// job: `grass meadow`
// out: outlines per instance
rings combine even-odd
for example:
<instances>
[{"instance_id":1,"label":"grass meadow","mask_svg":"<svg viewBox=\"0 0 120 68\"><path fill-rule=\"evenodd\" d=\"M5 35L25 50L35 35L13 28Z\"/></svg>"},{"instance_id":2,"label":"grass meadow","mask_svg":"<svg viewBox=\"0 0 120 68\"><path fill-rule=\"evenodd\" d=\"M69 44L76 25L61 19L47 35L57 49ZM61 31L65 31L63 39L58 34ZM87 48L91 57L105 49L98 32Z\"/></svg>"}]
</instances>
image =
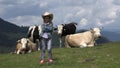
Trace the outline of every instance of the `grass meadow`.
<instances>
[{"instance_id":1,"label":"grass meadow","mask_svg":"<svg viewBox=\"0 0 120 68\"><path fill-rule=\"evenodd\" d=\"M15 54L8 54L10 53L4 54L0 54L0 68L120 68L120 42L113 42L109 43L103 44L93 47L89 48L53 48L53 53L54 63L52 64L50 64L46 62L42 65L39 64L40 56L40 51L29 53L31 54L26 54L22 55L24 54L19 55ZM47 62L47 51L46 53L46 57L45 58Z\"/></svg>"}]
</instances>

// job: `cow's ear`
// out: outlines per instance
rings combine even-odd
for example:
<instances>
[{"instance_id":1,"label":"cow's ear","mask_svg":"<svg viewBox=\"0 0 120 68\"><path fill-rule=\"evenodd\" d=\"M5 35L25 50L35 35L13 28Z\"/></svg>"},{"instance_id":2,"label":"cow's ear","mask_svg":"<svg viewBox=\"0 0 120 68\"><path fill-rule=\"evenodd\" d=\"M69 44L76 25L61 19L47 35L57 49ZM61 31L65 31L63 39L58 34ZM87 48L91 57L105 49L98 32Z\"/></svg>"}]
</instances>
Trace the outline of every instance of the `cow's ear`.
<instances>
[{"instance_id":1,"label":"cow's ear","mask_svg":"<svg viewBox=\"0 0 120 68\"><path fill-rule=\"evenodd\" d=\"M94 29L92 28L90 28L91 33L94 33Z\"/></svg>"},{"instance_id":2,"label":"cow's ear","mask_svg":"<svg viewBox=\"0 0 120 68\"><path fill-rule=\"evenodd\" d=\"M60 24L63 26L64 26L64 24Z\"/></svg>"},{"instance_id":3,"label":"cow's ear","mask_svg":"<svg viewBox=\"0 0 120 68\"><path fill-rule=\"evenodd\" d=\"M21 43L21 40L18 40L17 43Z\"/></svg>"},{"instance_id":4,"label":"cow's ear","mask_svg":"<svg viewBox=\"0 0 120 68\"><path fill-rule=\"evenodd\" d=\"M27 43L29 43L29 41L31 40L27 39Z\"/></svg>"},{"instance_id":5,"label":"cow's ear","mask_svg":"<svg viewBox=\"0 0 120 68\"><path fill-rule=\"evenodd\" d=\"M90 28L90 30L93 30L93 28Z\"/></svg>"}]
</instances>

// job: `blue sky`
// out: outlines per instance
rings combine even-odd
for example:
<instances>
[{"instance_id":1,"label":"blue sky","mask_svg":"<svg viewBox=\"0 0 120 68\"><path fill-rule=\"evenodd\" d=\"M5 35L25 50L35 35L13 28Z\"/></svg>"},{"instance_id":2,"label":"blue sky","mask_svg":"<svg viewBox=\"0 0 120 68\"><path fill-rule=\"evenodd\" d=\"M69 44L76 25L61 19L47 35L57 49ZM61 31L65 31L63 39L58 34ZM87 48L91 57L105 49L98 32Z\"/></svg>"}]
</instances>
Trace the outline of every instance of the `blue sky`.
<instances>
[{"instance_id":1,"label":"blue sky","mask_svg":"<svg viewBox=\"0 0 120 68\"><path fill-rule=\"evenodd\" d=\"M54 15L54 19L53 21L54 25L63 24L61 23L77 22L80 29L96 27L104 27L105 30L111 30L115 31L116 30L120 30L120 0L73 0L75 1L71 0L0 0L0 17L12 23L16 24L20 26L22 25L23 26L38 25L42 24L42 19L41 15L45 12L47 11L53 13Z\"/></svg>"}]
</instances>

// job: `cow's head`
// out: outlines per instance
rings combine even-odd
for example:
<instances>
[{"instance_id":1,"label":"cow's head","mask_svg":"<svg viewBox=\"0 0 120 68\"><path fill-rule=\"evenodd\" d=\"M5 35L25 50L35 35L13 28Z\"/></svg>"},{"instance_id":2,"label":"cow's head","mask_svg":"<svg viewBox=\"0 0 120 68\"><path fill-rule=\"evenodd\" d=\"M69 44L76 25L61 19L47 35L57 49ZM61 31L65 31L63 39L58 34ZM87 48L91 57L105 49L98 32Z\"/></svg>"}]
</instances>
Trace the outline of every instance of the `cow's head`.
<instances>
[{"instance_id":1,"label":"cow's head","mask_svg":"<svg viewBox=\"0 0 120 68\"><path fill-rule=\"evenodd\" d=\"M61 35L62 34L63 26L64 25L59 25L57 26L58 28L58 34Z\"/></svg>"},{"instance_id":2,"label":"cow's head","mask_svg":"<svg viewBox=\"0 0 120 68\"><path fill-rule=\"evenodd\" d=\"M94 37L96 38L100 38L101 36L101 29L99 28L92 28L91 30L93 34L94 32Z\"/></svg>"},{"instance_id":3,"label":"cow's head","mask_svg":"<svg viewBox=\"0 0 120 68\"><path fill-rule=\"evenodd\" d=\"M22 38L20 41L21 45L21 49L26 49L28 41L28 39L26 38Z\"/></svg>"}]
</instances>

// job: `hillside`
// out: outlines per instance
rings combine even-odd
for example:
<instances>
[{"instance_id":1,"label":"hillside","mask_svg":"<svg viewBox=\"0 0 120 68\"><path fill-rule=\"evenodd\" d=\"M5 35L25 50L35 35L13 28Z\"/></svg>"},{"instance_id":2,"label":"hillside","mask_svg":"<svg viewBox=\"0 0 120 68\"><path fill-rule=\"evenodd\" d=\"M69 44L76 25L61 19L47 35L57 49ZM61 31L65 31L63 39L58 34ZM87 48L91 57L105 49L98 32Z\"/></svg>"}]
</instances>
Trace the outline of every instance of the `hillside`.
<instances>
[{"instance_id":1,"label":"hillside","mask_svg":"<svg viewBox=\"0 0 120 68\"><path fill-rule=\"evenodd\" d=\"M20 32L20 27L16 25L9 22L5 21L4 20L0 18L0 32L14 32L15 33Z\"/></svg>"},{"instance_id":2,"label":"hillside","mask_svg":"<svg viewBox=\"0 0 120 68\"><path fill-rule=\"evenodd\" d=\"M11 54L0 54L0 68L119 68L120 66L120 56L119 52L120 48L120 42L113 42L115 43L110 43L99 45L101 46L97 46L90 48L54 48L53 51L53 55L55 62L53 64L49 64L46 62L45 64L41 65L39 63L40 56L40 52L34 52L30 54L21 55ZM47 56L45 59L47 60Z\"/></svg>"},{"instance_id":3,"label":"hillside","mask_svg":"<svg viewBox=\"0 0 120 68\"><path fill-rule=\"evenodd\" d=\"M118 32L114 32L106 31L102 31L103 36L104 36L110 40L111 41L120 41L120 33Z\"/></svg>"},{"instance_id":4,"label":"hillside","mask_svg":"<svg viewBox=\"0 0 120 68\"><path fill-rule=\"evenodd\" d=\"M13 49L15 46L17 40L21 38L26 36L27 30L26 32L27 28L28 27L20 27L16 25L6 21L0 18L0 53L5 52L5 49L7 49L6 52L7 52ZM23 31L23 29L24 29L24 30ZM8 51L7 51L7 50L8 50Z\"/></svg>"}]
</instances>

